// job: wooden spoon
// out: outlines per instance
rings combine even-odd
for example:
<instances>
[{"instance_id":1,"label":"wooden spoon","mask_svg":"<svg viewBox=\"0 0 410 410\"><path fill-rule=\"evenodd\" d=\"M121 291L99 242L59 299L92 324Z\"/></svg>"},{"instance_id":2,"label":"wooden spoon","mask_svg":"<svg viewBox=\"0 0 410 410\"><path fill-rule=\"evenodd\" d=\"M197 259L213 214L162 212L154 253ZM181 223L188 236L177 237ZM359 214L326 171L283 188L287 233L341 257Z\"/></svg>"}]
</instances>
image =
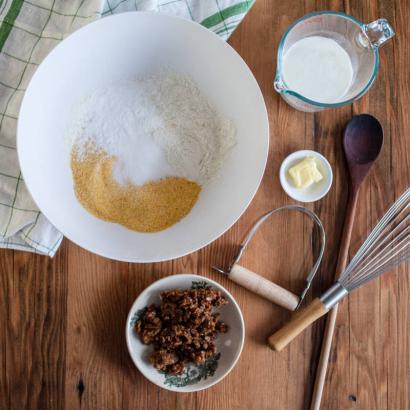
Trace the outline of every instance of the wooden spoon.
<instances>
[{"instance_id":1,"label":"wooden spoon","mask_svg":"<svg viewBox=\"0 0 410 410\"><path fill-rule=\"evenodd\" d=\"M347 125L344 132L343 141L344 154L347 161L349 177L349 194L345 216L343 232L341 240L335 279L337 279L346 267L348 253L358 197L359 189L363 181L380 153L383 143L383 130L381 125L377 119L370 115L366 114L362 114L353 117ZM313 395L310 410L318 410L320 406L325 380L331 346L338 310L338 304L330 312L327 319L318 367L317 369Z\"/></svg>"}]
</instances>

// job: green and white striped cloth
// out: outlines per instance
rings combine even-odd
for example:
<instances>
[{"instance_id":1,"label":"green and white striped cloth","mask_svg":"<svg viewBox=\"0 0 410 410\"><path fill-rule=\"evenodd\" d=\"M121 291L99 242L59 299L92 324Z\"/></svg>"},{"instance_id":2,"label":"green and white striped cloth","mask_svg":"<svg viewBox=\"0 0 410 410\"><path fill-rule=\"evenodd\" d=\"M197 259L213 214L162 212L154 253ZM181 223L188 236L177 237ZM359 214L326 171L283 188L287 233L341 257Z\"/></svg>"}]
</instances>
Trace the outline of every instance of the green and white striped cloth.
<instances>
[{"instance_id":1,"label":"green and white striped cloth","mask_svg":"<svg viewBox=\"0 0 410 410\"><path fill-rule=\"evenodd\" d=\"M255 0L246 1L234 0L0 0L0 247L30 251L53 256L57 250L63 237L39 211L28 192L20 171L16 149L16 132L17 118L23 95L34 72L44 58L64 37L88 23L102 16L129 11L154 11L182 17L198 22L224 38L228 38L252 6Z\"/></svg>"}]
</instances>

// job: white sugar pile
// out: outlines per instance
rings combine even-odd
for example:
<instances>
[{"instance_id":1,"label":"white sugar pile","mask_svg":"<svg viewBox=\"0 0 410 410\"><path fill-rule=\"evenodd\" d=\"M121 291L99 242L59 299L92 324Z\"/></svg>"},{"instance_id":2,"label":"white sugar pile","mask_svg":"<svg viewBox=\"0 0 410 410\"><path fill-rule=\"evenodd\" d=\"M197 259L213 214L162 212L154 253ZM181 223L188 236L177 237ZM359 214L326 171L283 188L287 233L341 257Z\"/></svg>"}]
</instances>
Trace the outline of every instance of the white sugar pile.
<instances>
[{"instance_id":1,"label":"white sugar pile","mask_svg":"<svg viewBox=\"0 0 410 410\"><path fill-rule=\"evenodd\" d=\"M114 178L121 184L132 183L136 185L170 176L180 176L204 185L217 175L227 155L234 145L236 131L232 121L222 116L202 93L190 77L174 73L165 72L158 75L130 80L108 86L93 93L81 104L71 133L74 144L80 155L85 155L91 147L97 150L104 150L108 155L117 157L114 169Z\"/></svg>"}]
</instances>

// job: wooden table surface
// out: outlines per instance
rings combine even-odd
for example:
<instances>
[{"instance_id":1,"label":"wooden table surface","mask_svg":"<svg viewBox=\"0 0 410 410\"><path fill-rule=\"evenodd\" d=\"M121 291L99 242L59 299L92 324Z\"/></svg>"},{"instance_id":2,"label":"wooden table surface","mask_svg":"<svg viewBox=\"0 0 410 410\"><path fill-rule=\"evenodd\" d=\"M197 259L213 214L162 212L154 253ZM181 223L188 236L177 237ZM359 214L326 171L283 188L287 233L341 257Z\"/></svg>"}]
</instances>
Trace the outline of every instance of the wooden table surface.
<instances>
[{"instance_id":1,"label":"wooden table surface","mask_svg":"<svg viewBox=\"0 0 410 410\"><path fill-rule=\"evenodd\" d=\"M0 409L26 409L194 409L224 410L239 409L308 409L325 320L320 320L281 353L273 353L265 344L266 337L291 314L252 294L209 269L210 264L228 264L234 249L256 218L269 209L292 202L279 187L278 172L280 163L287 154L299 149L316 149L328 158L334 170L334 184L326 198L309 207L323 219L328 239L324 261L308 299L318 294L330 284L334 271L346 200L346 178L341 148L341 134L344 125L353 114L367 112L376 116L384 126L385 143L380 157L360 194L358 211L352 239L351 253L356 250L371 226L410 182L410 11L408 0L321 1L257 0L254 7L229 41L251 68L263 92L270 118L270 154L263 182L249 209L225 235L199 252L171 262L145 265L120 263L96 256L65 240L55 259L9 250L0 250ZM246 325L246 342L240 360L230 375L212 389L192 394L177 394L160 389L146 380L134 367L128 355L124 339L124 322L132 302L145 287L160 277L186 271L204 275L219 281L231 291L242 308ZM323 409L380 409L405 410L410 408L410 265L394 270L352 294L341 304L323 400ZM314 114L305 114L288 107L272 89L278 42L285 29L297 18L308 12L323 9L341 10L367 23L381 17L388 18L398 35L382 49L379 74L369 94L351 106ZM315 251L309 241L313 226L302 216L273 218L258 234L241 261L245 266L257 271L297 293L302 289L304 272L310 265Z\"/></svg>"}]
</instances>

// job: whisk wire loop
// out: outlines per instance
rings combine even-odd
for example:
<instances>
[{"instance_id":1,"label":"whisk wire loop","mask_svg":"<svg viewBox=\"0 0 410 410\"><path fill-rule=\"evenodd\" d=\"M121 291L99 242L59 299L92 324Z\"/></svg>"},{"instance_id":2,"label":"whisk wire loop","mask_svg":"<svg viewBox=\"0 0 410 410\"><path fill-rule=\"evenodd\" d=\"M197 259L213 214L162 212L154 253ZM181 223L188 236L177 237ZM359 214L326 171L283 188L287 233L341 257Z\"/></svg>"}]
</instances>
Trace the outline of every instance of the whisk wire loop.
<instances>
[{"instance_id":1,"label":"whisk wire loop","mask_svg":"<svg viewBox=\"0 0 410 410\"><path fill-rule=\"evenodd\" d=\"M388 261L393 252L398 248L402 249L405 248L410 234L410 226L408 225L394 238L389 242L385 243L387 239L390 239L390 235L386 236L373 250L370 254L364 257L362 261L359 262L355 269L355 275L356 277L375 268L376 265L381 265L384 261ZM382 245L385 245L385 248L380 249L380 253L377 255L374 255L377 252ZM373 255L376 257L371 258ZM403 246L400 248L401 244Z\"/></svg>"},{"instance_id":2,"label":"whisk wire loop","mask_svg":"<svg viewBox=\"0 0 410 410\"><path fill-rule=\"evenodd\" d=\"M374 228L359 250L349 264L345 271L346 273L354 267L358 260L363 258L363 257L367 252L369 247L372 247L375 238L385 229L387 224L391 221L396 219L399 215L402 212L406 209L408 205L402 208L402 204L406 202L406 192L407 194L407 200L410 193L410 187L392 206L386 213Z\"/></svg>"},{"instance_id":3,"label":"whisk wire loop","mask_svg":"<svg viewBox=\"0 0 410 410\"><path fill-rule=\"evenodd\" d=\"M389 269L405 261L410 258L410 188L408 188L390 208L377 224L351 261L340 277L338 281L343 287L349 291L385 272Z\"/></svg>"}]
</instances>

